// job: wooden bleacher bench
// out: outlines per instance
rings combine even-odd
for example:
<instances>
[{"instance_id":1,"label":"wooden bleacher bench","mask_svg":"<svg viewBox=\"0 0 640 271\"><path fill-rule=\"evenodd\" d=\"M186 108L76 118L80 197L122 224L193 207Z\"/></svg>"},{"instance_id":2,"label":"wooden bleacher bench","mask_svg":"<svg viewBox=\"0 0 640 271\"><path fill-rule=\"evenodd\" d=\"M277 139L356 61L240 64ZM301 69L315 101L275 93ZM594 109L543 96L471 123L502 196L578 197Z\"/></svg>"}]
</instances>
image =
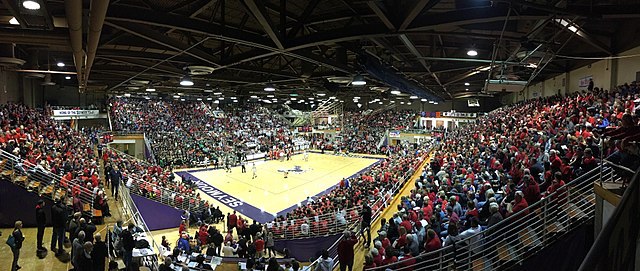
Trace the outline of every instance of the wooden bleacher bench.
<instances>
[{"instance_id":1,"label":"wooden bleacher bench","mask_svg":"<svg viewBox=\"0 0 640 271\"><path fill-rule=\"evenodd\" d=\"M555 223L548 224L546 228L546 231L549 233L559 233L564 231L565 230L563 226L559 223L557 222L553 222Z\"/></svg>"},{"instance_id":2,"label":"wooden bleacher bench","mask_svg":"<svg viewBox=\"0 0 640 271\"><path fill-rule=\"evenodd\" d=\"M480 258L473 260L471 266L472 264L472 270L476 271L480 271L491 270L491 265L487 263L487 262L485 258Z\"/></svg>"},{"instance_id":3,"label":"wooden bleacher bench","mask_svg":"<svg viewBox=\"0 0 640 271\"><path fill-rule=\"evenodd\" d=\"M581 210L574 204L568 204L567 209L567 214L570 220L576 219L580 219L586 217L586 214Z\"/></svg>"},{"instance_id":4,"label":"wooden bleacher bench","mask_svg":"<svg viewBox=\"0 0 640 271\"><path fill-rule=\"evenodd\" d=\"M537 236L535 232L534 232L528 227L523 229L523 230L519 232L519 236L520 242L524 247L528 247L529 248L538 246L540 243Z\"/></svg>"},{"instance_id":5,"label":"wooden bleacher bench","mask_svg":"<svg viewBox=\"0 0 640 271\"><path fill-rule=\"evenodd\" d=\"M86 212L91 211L91 207L89 203L84 203L83 206L83 212Z\"/></svg>"},{"instance_id":6,"label":"wooden bleacher bench","mask_svg":"<svg viewBox=\"0 0 640 271\"><path fill-rule=\"evenodd\" d=\"M55 185L51 184L47 186L42 189L41 194L47 195L51 195L53 199L54 186Z\"/></svg>"},{"instance_id":7,"label":"wooden bleacher bench","mask_svg":"<svg viewBox=\"0 0 640 271\"><path fill-rule=\"evenodd\" d=\"M33 189L35 189L39 187L41 183L40 181L33 181L28 184L28 188Z\"/></svg>"},{"instance_id":8,"label":"wooden bleacher bench","mask_svg":"<svg viewBox=\"0 0 640 271\"><path fill-rule=\"evenodd\" d=\"M12 180L16 183L22 183L23 185L27 185L26 184L28 177L26 176L17 176Z\"/></svg>"},{"instance_id":9,"label":"wooden bleacher bench","mask_svg":"<svg viewBox=\"0 0 640 271\"><path fill-rule=\"evenodd\" d=\"M92 212L92 219L94 224L98 225L102 225L104 222L104 218L101 210L94 209Z\"/></svg>"},{"instance_id":10,"label":"wooden bleacher bench","mask_svg":"<svg viewBox=\"0 0 640 271\"><path fill-rule=\"evenodd\" d=\"M498 255L497 254L498 261L503 262L508 262L512 260L513 260L513 256L510 252L509 248L506 244L505 242L501 242L497 245L497 249Z\"/></svg>"},{"instance_id":11,"label":"wooden bleacher bench","mask_svg":"<svg viewBox=\"0 0 640 271\"><path fill-rule=\"evenodd\" d=\"M9 169L1 171L0 175L1 174L3 176L8 177L12 175L13 175L14 171Z\"/></svg>"}]
</instances>

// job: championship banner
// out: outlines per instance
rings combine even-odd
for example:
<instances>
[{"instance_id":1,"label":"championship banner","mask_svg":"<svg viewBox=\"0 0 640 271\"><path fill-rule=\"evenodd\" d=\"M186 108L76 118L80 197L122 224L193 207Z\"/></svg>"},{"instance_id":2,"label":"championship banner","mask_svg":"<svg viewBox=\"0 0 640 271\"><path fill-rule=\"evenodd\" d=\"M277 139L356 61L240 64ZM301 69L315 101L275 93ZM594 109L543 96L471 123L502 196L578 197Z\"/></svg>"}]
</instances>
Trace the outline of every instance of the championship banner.
<instances>
[{"instance_id":1,"label":"championship banner","mask_svg":"<svg viewBox=\"0 0 640 271\"><path fill-rule=\"evenodd\" d=\"M98 116L99 114L99 110L53 110L53 116L56 117L79 117Z\"/></svg>"},{"instance_id":2,"label":"championship banner","mask_svg":"<svg viewBox=\"0 0 640 271\"><path fill-rule=\"evenodd\" d=\"M400 137L400 132L398 131L390 131L389 133L389 137L396 137L394 138Z\"/></svg>"}]
</instances>

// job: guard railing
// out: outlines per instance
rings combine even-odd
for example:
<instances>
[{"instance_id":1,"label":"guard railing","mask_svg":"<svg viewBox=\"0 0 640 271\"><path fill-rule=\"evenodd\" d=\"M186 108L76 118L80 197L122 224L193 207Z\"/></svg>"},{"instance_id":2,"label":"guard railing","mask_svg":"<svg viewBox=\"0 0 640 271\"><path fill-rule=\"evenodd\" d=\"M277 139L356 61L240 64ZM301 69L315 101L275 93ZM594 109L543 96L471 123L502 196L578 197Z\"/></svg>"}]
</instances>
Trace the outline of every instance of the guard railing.
<instances>
[{"instance_id":1,"label":"guard railing","mask_svg":"<svg viewBox=\"0 0 640 271\"><path fill-rule=\"evenodd\" d=\"M499 223L480 232L472 235L456 243L431 252L421 254L416 257L417 263L410 265L404 265L402 260L395 263L367 270L385 270L389 268L396 270L448 270L452 268L459 270L504 270L516 264L522 263L525 259L533 255L530 251L536 249L541 249L552 244L562 236L593 219L595 208L595 196L593 192L593 185L600 177L600 166L566 184L556 192L546 195L539 201L532 204L527 208L509 216ZM601 169L603 178L615 180L622 177L608 166Z\"/></svg>"},{"instance_id":2,"label":"guard railing","mask_svg":"<svg viewBox=\"0 0 640 271\"><path fill-rule=\"evenodd\" d=\"M93 191L87 188L85 183L77 177L71 180L62 181L62 176L54 173L46 169L39 165L35 165L10 153L0 150L0 177L15 184L24 188L29 191L52 200L66 200L65 204L72 205L73 197L79 198L82 203L82 211L84 216L92 217L93 203L94 196Z\"/></svg>"}]
</instances>

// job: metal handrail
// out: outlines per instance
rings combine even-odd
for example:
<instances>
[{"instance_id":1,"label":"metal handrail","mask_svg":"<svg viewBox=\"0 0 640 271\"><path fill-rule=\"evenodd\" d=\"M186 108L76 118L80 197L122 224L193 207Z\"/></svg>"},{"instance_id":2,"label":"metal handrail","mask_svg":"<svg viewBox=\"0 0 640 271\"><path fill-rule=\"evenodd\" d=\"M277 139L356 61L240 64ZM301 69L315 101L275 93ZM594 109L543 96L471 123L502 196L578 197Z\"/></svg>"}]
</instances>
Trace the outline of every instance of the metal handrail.
<instances>
[{"instance_id":1,"label":"metal handrail","mask_svg":"<svg viewBox=\"0 0 640 271\"><path fill-rule=\"evenodd\" d=\"M3 150L0 150L0 177L5 178L9 181L28 190L35 191L41 196L46 196L54 201L57 197L62 198L69 196L77 196L83 204L83 213L88 216L92 216L93 202L94 198L93 191L86 188L82 182L78 183L78 179L69 180L66 187L60 182L63 177L50 171L29 162ZM70 195L74 191L79 191L80 193L76 195ZM89 204L89 209L85 210L84 205Z\"/></svg>"},{"instance_id":2,"label":"metal handrail","mask_svg":"<svg viewBox=\"0 0 640 271\"><path fill-rule=\"evenodd\" d=\"M129 193L129 189L125 187L119 195L123 204L122 210L124 214L130 218L134 222L135 226L142 229L145 234L146 240L151 242L151 248L155 250L156 255L149 260L150 266L146 266L153 270L158 270L159 266L158 259L158 255L162 251L159 244L155 240L144 219L142 215L133 201Z\"/></svg>"},{"instance_id":3,"label":"metal handrail","mask_svg":"<svg viewBox=\"0 0 640 271\"><path fill-rule=\"evenodd\" d=\"M630 237L634 235L638 237L638 229L637 225L630 225L632 220L627 220L627 224L622 222L630 216L637 216L637 207L633 206L635 197L635 204L637 204L638 192L638 188L640 185L640 169L636 170L635 172L631 169L605 161L607 163L622 171L627 174L633 174L625 191L618 205L611 216L598 234L594 243L585 257L578 270L580 271L595 270L608 270L626 266L630 271L635 263L637 270L638 260L637 256L634 261L626 261L622 254L618 254L616 259L612 259L610 262L602 261L612 254L612 250L610 246L611 240L621 240L616 238ZM636 246L635 240L631 240L631 246ZM623 247L618 250L624 250L627 248ZM625 228L625 230L619 231L620 228ZM616 245L623 245L622 243Z\"/></svg>"},{"instance_id":4,"label":"metal handrail","mask_svg":"<svg viewBox=\"0 0 640 271\"><path fill-rule=\"evenodd\" d=\"M460 259L466 262L470 267L475 255L471 255L472 251L470 247L482 245L485 240L498 235L502 236L502 239L520 239L520 230L523 228L515 227L505 231L507 225L516 225L520 221L524 225L535 225L541 221L543 222L543 229L546 229L553 217L549 212L559 213L560 209L552 208L549 211L551 204L556 204L560 201L566 201L567 204L573 200L580 199L587 197L593 197L592 188L592 184L599 178L600 166L599 166L568 183L561 189L546 196L536 203L531 205L527 208L509 216L490 228L475 234L457 242L456 244L463 244L462 248L466 248L468 255ZM421 260L435 259L436 256L442 256L445 251L452 248L447 246L428 253L424 253L416 257L417 262L414 266L420 266L422 271L424 264ZM595 204L591 201L587 200L579 205L579 210L583 212L588 220L593 217ZM396 266L404 261L400 261L395 263L374 268L367 270L383 270ZM605 175L613 175L616 173L610 168L606 166L603 170L607 172ZM542 210L543 219L540 219L537 215L536 210ZM426 267L433 271L435 263ZM545 235L542 240L550 240L552 239ZM525 258L529 255L515 255L519 257ZM442 257L437 264L442 267ZM560 197L561 194L566 194L566 197ZM488 249L484 249L479 252L486 252ZM575 196L576 191L582 193L577 193L578 197ZM573 210L577 210L574 204ZM528 215L523 214L528 211ZM497 231L491 229L501 229ZM544 234L548 231L542 231ZM580 223L584 223L583 219Z\"/></svg>"}]
</instances>

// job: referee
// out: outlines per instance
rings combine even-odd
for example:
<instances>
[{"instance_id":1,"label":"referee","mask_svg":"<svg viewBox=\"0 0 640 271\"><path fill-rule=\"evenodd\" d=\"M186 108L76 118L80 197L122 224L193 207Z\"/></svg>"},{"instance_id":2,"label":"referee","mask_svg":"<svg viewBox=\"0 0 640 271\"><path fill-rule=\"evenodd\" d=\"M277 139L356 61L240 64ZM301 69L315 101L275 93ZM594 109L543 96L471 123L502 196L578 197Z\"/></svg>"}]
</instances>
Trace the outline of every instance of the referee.
<instances>
[{"instance_id":1,"label":"referee","mask_svg":"<svg viewBox=\"0 0 640 271\"><path fill-rule=\"evenodd\" d=\"M365 200L363 202L361 214L361 222L360 233L363 237L365 240L365 245L364 243L365 248L369 248L371 240L370 228L372 212L371 208L370 208ZM366 231L366 235L364 235L365 230Z\"/></svg>"}]
</instances>

